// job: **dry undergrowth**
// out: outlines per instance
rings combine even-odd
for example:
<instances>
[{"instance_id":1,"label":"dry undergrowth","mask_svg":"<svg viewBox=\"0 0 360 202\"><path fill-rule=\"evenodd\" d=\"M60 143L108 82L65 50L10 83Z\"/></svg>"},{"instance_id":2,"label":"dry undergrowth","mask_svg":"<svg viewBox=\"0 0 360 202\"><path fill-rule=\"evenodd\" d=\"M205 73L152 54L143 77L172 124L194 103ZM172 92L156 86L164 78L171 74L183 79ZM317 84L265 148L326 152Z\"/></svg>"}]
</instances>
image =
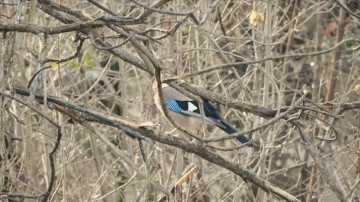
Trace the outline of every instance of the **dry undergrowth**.
<instances>
[{"instance_id":1,"label":"dry undergrowth","mask_svg":"<svg viewBox=\"0 0 360 202\"><path fill-rule=\"evenodd\" d=\"M132 1L96 1L118 15L140 20L124 23L100 16L113 16L89 1L55 1L49 4L45 1L25 1L18 13L18 1L10 0L0 4L1 52L1 68L8 71L1 74L1 92L6 94L11 86L26 86L33 77L30 90L38 89L41 95L50 95L95 112L100 112L109 117L115 115L136 125L151 121L156 126L149 129L164 137L176 137L197 145L196 140L176 130L155 107L151 87L156 69L160 68L164 79L181 79L217 94L228 100L235 99L240 102L276 109L287 106L304 106L304 110L294 110L283 119L273 121L274 117L261 116L250 109L243 111L222 104L218 105L222 114L242 131L254 129L272 121L269 125L253 132L251 137L262 146L260 151L242 147L233 139L208 144L207 150L247 169L257 177L266 180L301 201L325 201L346 199L352 201L360 201L360 183L359 139L360 129L359 103L360 67L359 52L352 49L359 46L360 18L341 10L335 1L167 1L159 1L160 7L156 6L154 1L138 1L157 9L151 10ZM153 147L142 141L149 166L144 163L138 141L131 138L123 131L96 120L71 120L55 106L47 106L31 97L21 96L15 91L13 95L26 103L14 101L2 105L0 126L1 176L0 186L2 199L13 199L65 201L162 201L168 193L174 201L274 201L287 196L270 191L266 193L251 179L247 182L239 175L196 155L181 147L157 142ZM21 23L53 28L76 23L90 23L69 31L43 35L36 26L26 26L22 32L16 23L18 15ZM197 133L200 138L207 139L226 136L219 130L209 127ZM59 147L54 154L55 163L52 168L49 155L56 144L58 129L43 117L48 117L61 128L61 139ZM294 122L299 123L312 144L317 146L314 153L307 148ZM359 15L360 3L352 0L346 5L353 13ZM60 63L47 59L63 59L76 54L74 58ZM188 182L180 180L190 169L198 171L190 172ZM352 103L356 106L340 113L346 103ZM55 182L51 177L51 168L55 169ZM306 100L302 93L310 88ZM109 146L103 138L107 138L114 147ZM36 87L37 78L41 74L42 78ZM34 106L40 113L24 105ZM46 68L39 74L35 74L40 68ZM327 85L336 79L334 87ZM342 25L343 34L336 29ZM50 7L59 3L62 7Z\"/></svg>"}]
</instances>

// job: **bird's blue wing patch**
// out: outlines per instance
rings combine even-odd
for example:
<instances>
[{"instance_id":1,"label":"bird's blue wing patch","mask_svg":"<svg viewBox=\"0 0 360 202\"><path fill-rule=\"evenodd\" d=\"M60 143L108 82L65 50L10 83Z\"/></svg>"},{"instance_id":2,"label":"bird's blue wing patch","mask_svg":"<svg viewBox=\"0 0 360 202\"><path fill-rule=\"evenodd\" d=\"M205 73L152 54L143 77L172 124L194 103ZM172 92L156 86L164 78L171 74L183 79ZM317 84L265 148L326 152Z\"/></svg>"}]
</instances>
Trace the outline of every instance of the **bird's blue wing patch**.
<instances>
[{"instance_id":1,"label":"bird's blue wing patch","mask_svg":"<svg viewBox=\"0 0 360 202\"><path fill-rule=\"evenodd\" d=\"M194 101L187 101L171 100L167 100L167 105L169 109L175 112L180 113L190 113L199 114L198 104Z\"/></svg>"},{"instance_id":2,"label":"bird's blue wing patch","mask_svg":"<svg viewBox=\"0 0 360 202\"><path fill-rule=\"evenodd\" d=\"M216 106L204 99L203 103L205 118L206 120L211 122L227 133L229 134L233 134L237 132L237 130L229 124L226 120L222 118ZM195 101L187 101L171 100L167 100L166 102L168 109L174 112L184 114L182 115L190 116L194 116L200 118L201 118L199 107L199 104ZM236 138L236 139L242 143L246 143L250 141L249 140L246 136L243 135ZM251 143L247 146L254 147L259 147L255 143Z\"/></svg>"},{"instance_id":3,"label":"bird's blue wing patch","mask_svg":"<svg viewBox=\"0 0 360 202\"><path fill-rule=\"evenodd\" d=\"M196 116L194 117L200 118L201 116L199 108L199 104L195 101L187 101L171 100L167 100L167 107L172 111L177 113L181 113L185 115L192 116ZM223 120L219 113L219 112L215 105L214 105L208 101L204 100L203 104L205 117L207 120L212 122L219 127L226 130L227 126L223 123Z\"/></svg>"},{"instance_id":4,"label":"bird's blue wing patch","mask_svg":"<svg viewBox=\"0 0 360 202\"><path fill-rule=\"evenodd\" d=\"M171 110L175 112L180 113L183 111L182 108L181 108L176 100L167 100L167 107Z\"/></svg>"}]
</instances>

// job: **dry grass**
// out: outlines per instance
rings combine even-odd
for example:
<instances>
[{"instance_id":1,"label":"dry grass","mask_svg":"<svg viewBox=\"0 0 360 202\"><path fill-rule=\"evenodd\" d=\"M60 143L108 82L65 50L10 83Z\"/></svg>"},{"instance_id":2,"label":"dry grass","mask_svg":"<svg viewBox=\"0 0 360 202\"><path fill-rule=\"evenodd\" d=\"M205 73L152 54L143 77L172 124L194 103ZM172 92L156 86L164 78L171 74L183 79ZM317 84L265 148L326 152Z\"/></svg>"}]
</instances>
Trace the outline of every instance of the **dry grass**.
<instances>
[{"instance_id":1,"label":"dry grass","mask_svg":"<svg viewBox=\"0 0 360 202\"><path fill-rule=\"evenodd\" d=\"M359 53L350 49L359 45L353 42L342 44L337 68L331 68L334 51L318 55L317 51L330 49L336 45L336 30L331 30L339 15L339 7L331 1L219 1L214 12L209 12L212 1L170 1L157 9L164 11L181 12L191 11L204 24L198 25L189 17L181 15L172 15L153 12L142 25L125 25L123 31L132 35L137 30L136 38L162 66L163 80L183 75L184 80L227 98L275 109L293 105L301 96L304 86L313 87L305 104L323 102L329 90L327 84L331 78L336 80L334 99L325 101L338 104L359 102L360 68ZM176 188L176 194L172 195L174 201L275 201L280 199L272 193L266 193L253 184L245 182L239 175L213 164L194 154L167 144L156 143L154 149L144 142L146 154L151 168L147 168L142 158L138 141L127 136L124 131L100 123L70 124L67 116L38 103L32 98L16 95L20 99L40 110L42 115L14 100L8 108L3 105L0 125L1 177L0 186L2 199L12 201L28 196L25 201L36 200L47 190L50 180L50 161L48 157L56 142L56 128L43 117L51 119L61 127L62 135L60 147L55 154L55 172L56 178L49 201L158 201L193 167L199 168L198 172L191 176L189 181ZM342 118L336 118L305 110L298 119L319 155L319 159L330 172L325 174L314 161L311 151L304 148L304 143L295 127L289 122L282 120L254 132L251 137L263 146L258 153L247 147L228 151L208 149L224 158L245 168L294 196L301 201L338 201L331 186L324 176L328 174L348 201L360 201L360 163L359 158L360 110L355 108L342 114ZM179 137L194 145L196 141L175 129L154 106L152 87L154 67L145 65L143 70L132 61L133 57L144 64L144 55L134 43L128 42L114 50L129 54L128 60L100 48L100 41L105 41L114 46L122 43L127 39L107 26L92 28L95 33L81 34L85 39L79 55L74 59L59 64L49 62L50 68L43 71L40 92L57 97L96 112L101 112L109 116L115 114L126 120L140 124L148 121L158 124L154 131L164 136ZM25 86L39 68L40 61L46 58L59 59L75 54L78 43L75 32L48 35L45 40L35 34L27 32L16 32L12 63L0 63L2 68L9 64L7 75L1 74L2 84L14 82ZM258 127L272 120L249 112L242 112L224 105L219 105L222 114L232 123L243 131ZM32 5L34 1L26 1L21 10L20 22L49 27L59 27L65 24ZM129 1L113 1L105 0L99 2L121 16L136 18L147 10ZM109 14L89 2L75 1L54 2L93 18ZM345 22L344 35L339 42L349 38L358 38L360 31L359 18L347 15ZM17 9L16 5L6 5L0 2L0 25L16 22L16 17L9 18ZM218 129L206 128L207 132L196 134L205 139L225 136ZM210 144L223 149L237 147L239 143L231 139ZM288 54L297 55L313 53L306 57L288 57L249 64L239 64ZM230 68L223 68L202 74L195 74L207 68L233 63ZM2 33L1 46L7 47L7 42L15 32ZM353 0L348 6L359 14L360 4ZM336 115L340 108L327 109L316 108ZM106 138L117 148L110 147L99 136ZM140 1L149 6L156 1ZM336 140L332 131L332 126L337 132ZM250 14L255 24L249 24ZM167 33L174 31L161 39L157 38ZM17 4L17 0L6 2ZM94 36L105 37L98 40ZM91 44L95 39L97 46Z\"/></svg>"}]
</instances>

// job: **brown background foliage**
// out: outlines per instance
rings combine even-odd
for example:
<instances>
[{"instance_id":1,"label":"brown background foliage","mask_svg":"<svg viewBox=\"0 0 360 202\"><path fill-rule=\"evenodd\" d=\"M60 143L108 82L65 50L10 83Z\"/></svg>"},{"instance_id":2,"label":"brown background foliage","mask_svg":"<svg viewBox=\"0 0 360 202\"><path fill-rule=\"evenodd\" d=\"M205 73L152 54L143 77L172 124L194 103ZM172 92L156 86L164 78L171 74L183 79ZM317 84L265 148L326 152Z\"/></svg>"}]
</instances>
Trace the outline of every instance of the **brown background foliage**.
<instances>
[{"instance_id":1,"label":"brown background foliage","mask_svg":"<svg viewBox=\"0 0 360 202\"><path fill-rule=\"evenodd\" d=\"M254 131L251 136L261 147L260 151L238 146L240 144L232 139L209 143L211 152L247 169L252 173L287 192L301 201L360 201L360 163L359 154L360 126L359 105L360 83L359 37L360 33L360 3L354 0L344 5L350 10L343 10L336 1L296 0L280 1L138 1L125 0L79 1L24 1L21 8L15 0L0 2L1 59L1 92L11 94L25 103L1 97L0 147L1 163L0 198L7 200L91 201L160 201L192 167L200 169L187 182L177 187L171 199L177 201L272 201L280 199L271 192L264 192L253 183L244 181L243 177L169 142L164 144L158 142L152 147L146 143L142 143L150 168L144 163L138 141L131 138L123 131L95 121L69 123L69 116L43 104L31 97L17 95L10 88L31 84L30 90L38 89L39 94L52 96L109 117L116 115L127 121L138 124L156 124L151 130L165 137L177 137L195 145L196 140L180 132L156 109L153 100L152 84L157 60L161 65L162 80L180 78L228 99L235 99L240 103L267 107L275 110L285 106L294 106L300 98L304 100L296 105L318 110L297 110L289 115L300 123L319 157L316 164L311 151L304 148L304 142L295 126L285 119L280 120ZM251 130L273 120L250 111L242 111L217 103L223 117L242 131ZM47 117L60 126L62 135L59 148L55 150L55 182L51 185L51 161L48 157L56 144L57 128L43 117ZM196 135L205 139L226 136L215 128L208 127ZM50 28L58 29L68 24L85 23L86 25L52 34ZM113 22L121 16L139 20L134 23ZM341 103L356 106L342 113ZM108 139L116 148L110 147L100 136ZM305 89L311 89L306 98L301 98ZM331 178L337 190L326 181L327 177ZM318 162L322 163L329 172L323 172ZM58 62L57 61L75 55L74 59ZM112 16L112 20L98 18L102 16ZM106 13L96 2L110 10ZM147 52L142 52L140 47L146 47ZM44 196L50 185L52 190ZM206 68L214 68L202 74ZM40 114L27 106L33 106ZM40 74L35 73L45 67Z\"/></svg>"}]
</instances>

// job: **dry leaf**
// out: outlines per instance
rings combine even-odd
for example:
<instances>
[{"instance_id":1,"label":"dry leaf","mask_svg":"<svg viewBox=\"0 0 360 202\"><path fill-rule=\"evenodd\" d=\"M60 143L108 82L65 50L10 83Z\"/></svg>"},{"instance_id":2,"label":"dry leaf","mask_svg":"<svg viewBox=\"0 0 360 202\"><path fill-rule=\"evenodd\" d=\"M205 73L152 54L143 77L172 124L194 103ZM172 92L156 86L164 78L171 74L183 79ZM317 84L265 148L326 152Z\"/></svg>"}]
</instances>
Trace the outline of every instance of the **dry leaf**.
<instances>
[{"instance_id":1,"label":"dry leaf","mask_svg":"<svg viewBox=\"0 0 360 202\"><path fill-rule=\"evenodd\" d=\"M260 11L253 10L250 15L249 18L249 23L250 27L252 27L256 26L258 22L262 22L264 21L264 17L263 13L259 12Z\"/></svg>"},{"instance_id":2,"label":"dry leaf","mask_svg":"<svg viewBox=\"0 0 360 202\"><path fill-rule=\"evenodd\" d=\"M337 28L337 23L333 21L333 22L330 23L326 25L322 31L322 34L327 36L328 35L332 34L330 33L336 30Z\"/></svg>"}]
</instances>

